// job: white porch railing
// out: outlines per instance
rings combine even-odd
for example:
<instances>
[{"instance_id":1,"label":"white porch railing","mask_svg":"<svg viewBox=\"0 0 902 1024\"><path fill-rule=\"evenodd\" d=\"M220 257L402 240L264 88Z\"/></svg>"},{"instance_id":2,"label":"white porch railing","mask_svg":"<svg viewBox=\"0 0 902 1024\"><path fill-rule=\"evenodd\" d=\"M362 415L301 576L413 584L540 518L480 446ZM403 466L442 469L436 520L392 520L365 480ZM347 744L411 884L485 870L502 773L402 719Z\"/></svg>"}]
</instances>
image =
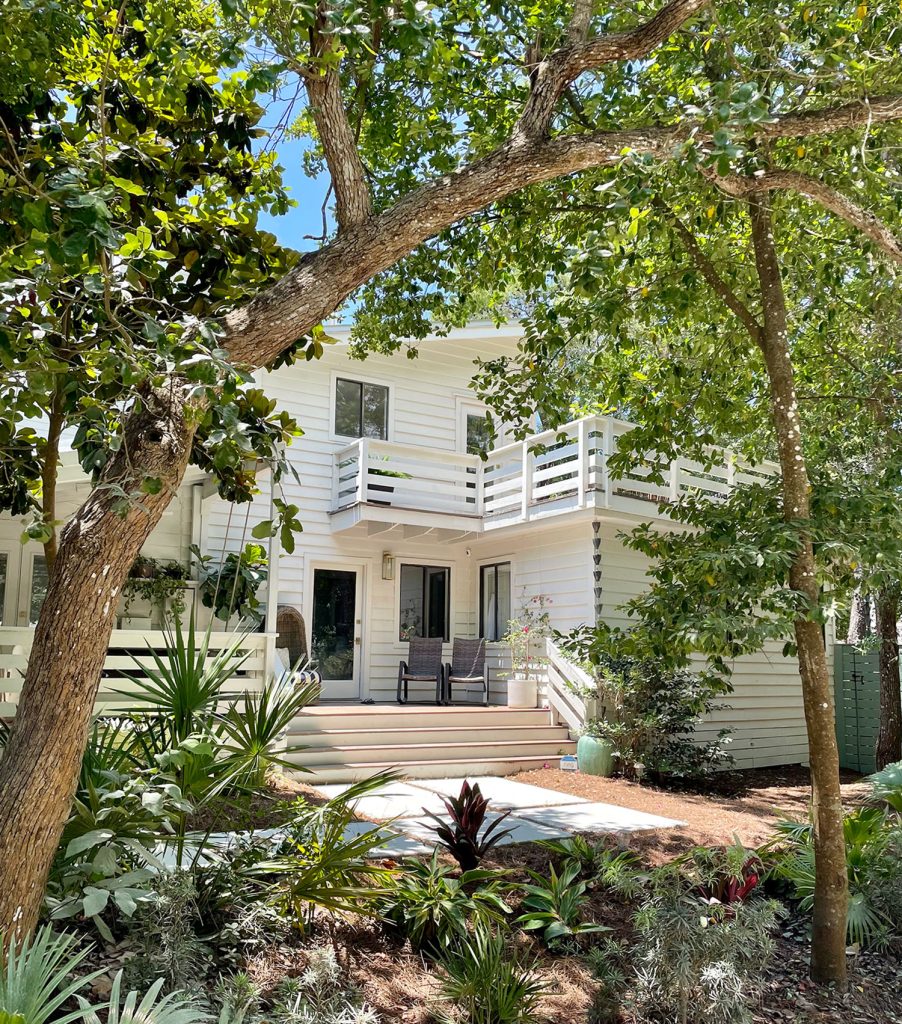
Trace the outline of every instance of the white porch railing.
<instances>
[{"instance_id":1,"label":"white porch railing","mask_svg":"<svg viewBox=\"0 0 902 1024\"><path fill-rule=\"evenodd\" d=\"M362 438L335 454L333 477L333 509L337 510L358 503L452 514L478 516L482 514L481 495L482 461L478 456L409 445L401 445L374 439Z\"/></svg>"},{"instance_id":2,"label":"white porch railing","mask_svg":"<svg viewBox=\"0 0 902 1024\"><path fill-rule=\"evenodd\" d=\"M128 676L140 674L139 664L154 667L151 649L161 653L165 650L165 636L161 631L139 630L113 630L102 674L95 710L112 712L127 705L129 701L118 692L134 690L134 683ZM22 686L34 635L33 628L0 627L0 717L11 717L15 712ZM265 679L269 661L271 637L263 633L255 633L247 636L241 648L250 652L248 658L224 686L224 692L237 694L260 689ZM212 634L208 652L210 657L234 643L235 633L216 632Z\"/></svg>"},{"instance_id":3,"label":"white porch railing","mask_svg":"<svg viewBox=\"0 0 902 1024\"><path fill-rule=\"evenodd\" d=\"M585 701L571 690L569 684L593 688L595 684L590 675L578 666L566 659L556 644L550 638L546 640L547 676L545 686L545 696L552 711L557 718L567 724L572 733L580 732L590 715L590 710Z\"/></svg>"},{"instance_id":4,"label":"white porch railing","mask_svg":"<svg viewBox=\"0 0 902 1024\"><path fill-rule=\"evenodd\" d=\"M589 416L491 451L485 463L477 457L412 445L401 445L367 438L356 441L335 454L333 478L333 507L335 511L360 503L424 511L483 517L486 528L585 506L646 512L635 503L646 502L652 515L666 515L666 506L692 491L713 497L723 497L737 484L761 482L779 471L773 462L754 466L725 450L712 449L710 464L682 457L669 462L652 458L616 480L609 471L608 460L621 436L634 429L633 425L610 417Z\"/></svg>"}]
</instances>

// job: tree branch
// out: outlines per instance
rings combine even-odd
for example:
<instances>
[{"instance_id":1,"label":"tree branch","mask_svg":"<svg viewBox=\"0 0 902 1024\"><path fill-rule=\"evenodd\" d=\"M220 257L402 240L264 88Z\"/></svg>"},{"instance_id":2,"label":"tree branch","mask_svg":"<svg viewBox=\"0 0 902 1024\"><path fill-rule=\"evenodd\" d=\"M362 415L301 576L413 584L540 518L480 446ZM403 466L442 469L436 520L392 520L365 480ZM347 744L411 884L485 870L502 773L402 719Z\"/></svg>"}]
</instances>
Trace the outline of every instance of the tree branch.
<instances>
[{"instance_id":1,"label":"tree branch","mask_svg":"<svg viewBox=\"0 0 902 1024\"><path fill-rule=\"evenodd\" d=\"M746 327L753 341L760 345L762 337L762 329L756 318L719 273L710 259L700 246L694 235L665 203L659 199L654 199L653 204L672 224L697 268L713 291Z\"/></svg>"},{"instance_id":2,"label":"tree branch","mask_svg":"<svg viewBox=\"0 0 902 1024\"><path fill-rule=\"evenodd\" d=\"M338 68L330 58L338 35L322 31L327 27L327 4L320 4L317 16L317 26L312 35L311 64L298 69L304 78L310 102L311 114L321 141L336 200L336 215L339 231L346 231L367 220L372 214L372 201L364 167L360 157L355 133L350 124L344 102Z\"/></svg>"},{"instance_id":3,"label":"tree branch","mask_svg":"<svg viewBox=\"0 0 902 1024\"><path fill-rule=\"evenodd\" d=\"M674 126L656 126L616 132L598 132L534 139L512 138L490 154L453 173L429 181L400 199L394 206L347 231L315 253L305 255L291 271L243 307L228 314L223 320L224 346L236 363L252 367L264 366L338 308L354 289L384 270L449 225L528 186L592 168L618 165L626 152L666 160L675 158L690 139L702 146L711 142L699 123L690 121ZM814 135L865 123L902 119L902 97L881 97L779 118L758 129L768 139Z\"/></svg>"},{"instance_id":4,"label":"tree branch","mask_svg":"<svg viewBox=\"0 0 902 1024\"><path fill-rule=\"evenodd\" d=\"M613 62L641 58L668 39L672 34L710 2L710 0L672 0L652 19L628 31L588 39L593 4L587 0L576 0L567 33L568 44L554 51L536 65L533 72L531 92L513 136L529 139L547 134L558 101L566 89L580 74Z\"/></svg>"},{"instance_id":5,"label":"tree branch","mask_svg":"<svg viewBox=\"0 0 902 1024\"><path fill-rule=\"evenodd\" d=\"M721 190L734 197L745 199L757 192L780 190L795 191L815 201L862 233L898 264L902 265L902 242L875 214L861 206L844 194L814 177L794 171L775 169L752 176L731 175L723 176L712 173L707 175Z\"/></svg>"}]
</instances>

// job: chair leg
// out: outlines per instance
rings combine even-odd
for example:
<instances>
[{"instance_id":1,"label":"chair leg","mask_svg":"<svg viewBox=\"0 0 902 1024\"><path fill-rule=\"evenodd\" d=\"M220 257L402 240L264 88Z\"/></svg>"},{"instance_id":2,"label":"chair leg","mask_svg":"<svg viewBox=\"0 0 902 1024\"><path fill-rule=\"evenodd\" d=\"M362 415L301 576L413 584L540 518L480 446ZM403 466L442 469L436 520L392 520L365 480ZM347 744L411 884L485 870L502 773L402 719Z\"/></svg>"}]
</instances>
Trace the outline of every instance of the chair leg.
<instances>
[{"instance_id":1,"label":"chair leg","mask_svg":"<svg viewBox=\"0 0 902 1024\"><path fill-rule=\"evenodd\" d=\"M407 687L406 682L403 678L404 668L403 664L399 667L396 698L399 705L405 703L407 694ZM404 685L405 693L405 699L402 701L402 684Z\"/></svg>"},{"instance_id":2,"label":"chair leg","mask_svg":"<svg viewBox=\"0 0 902 1024\"><path fill-rule=\"evenodd\" d=\"M444 687L443 672L440 670L436 677L436 705L440 707L443 703L444 693Z\"/></svg>"},{"instance_id":3,"label":"chair leg","mask_svg":"<svg viewBox=\"0 0 902 1024\"><path fill-rule=\"evenodd\" d=\"M489 695L488 684L487 680L484 680L483 685L484 690L483 701L482 700L483 706L488 706L489 702Z\"/></svg>"}]
</instances>

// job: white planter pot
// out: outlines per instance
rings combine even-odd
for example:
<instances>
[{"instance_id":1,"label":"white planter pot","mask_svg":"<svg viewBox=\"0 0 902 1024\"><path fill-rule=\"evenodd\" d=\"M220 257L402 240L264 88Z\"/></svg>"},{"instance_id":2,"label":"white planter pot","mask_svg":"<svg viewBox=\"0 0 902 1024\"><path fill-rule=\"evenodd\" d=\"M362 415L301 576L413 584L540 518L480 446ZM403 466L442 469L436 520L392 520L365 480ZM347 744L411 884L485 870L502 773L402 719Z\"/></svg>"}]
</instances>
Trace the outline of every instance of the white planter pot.
<instances>
[{"instance_id":1,"label":"white planter pot","mask_svg":"<svg viewBox=\"0 0 902 1024\"><path fill-rule=\"evenodd\" d=\"M535 708L537 704L537 683L535 679L519 675L514 675L507 680L507 706L521 708Z\"/></svg>"}]
</instances>

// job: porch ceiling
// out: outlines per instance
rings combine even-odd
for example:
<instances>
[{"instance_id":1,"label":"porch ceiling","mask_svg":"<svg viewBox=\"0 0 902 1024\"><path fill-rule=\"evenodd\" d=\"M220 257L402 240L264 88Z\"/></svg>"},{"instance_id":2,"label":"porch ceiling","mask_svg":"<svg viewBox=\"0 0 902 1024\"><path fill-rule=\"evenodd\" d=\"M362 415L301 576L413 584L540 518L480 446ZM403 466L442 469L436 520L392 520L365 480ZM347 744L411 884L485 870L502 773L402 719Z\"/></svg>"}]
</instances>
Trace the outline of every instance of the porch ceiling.
<instances>
[{"instance_id":1,"label":"porch ceiling","mask_svg":"<svg viewBox=\"0 0 902 1024\"><path fill-rule=\"evenodd\" d=\"M330 513L332 532L357 537L376 537L408 540L423 537L447 543L461 542L472 539L483 532L482 516L433 512L367 503L357 503Z\"/></svg>"}]
</instances>

